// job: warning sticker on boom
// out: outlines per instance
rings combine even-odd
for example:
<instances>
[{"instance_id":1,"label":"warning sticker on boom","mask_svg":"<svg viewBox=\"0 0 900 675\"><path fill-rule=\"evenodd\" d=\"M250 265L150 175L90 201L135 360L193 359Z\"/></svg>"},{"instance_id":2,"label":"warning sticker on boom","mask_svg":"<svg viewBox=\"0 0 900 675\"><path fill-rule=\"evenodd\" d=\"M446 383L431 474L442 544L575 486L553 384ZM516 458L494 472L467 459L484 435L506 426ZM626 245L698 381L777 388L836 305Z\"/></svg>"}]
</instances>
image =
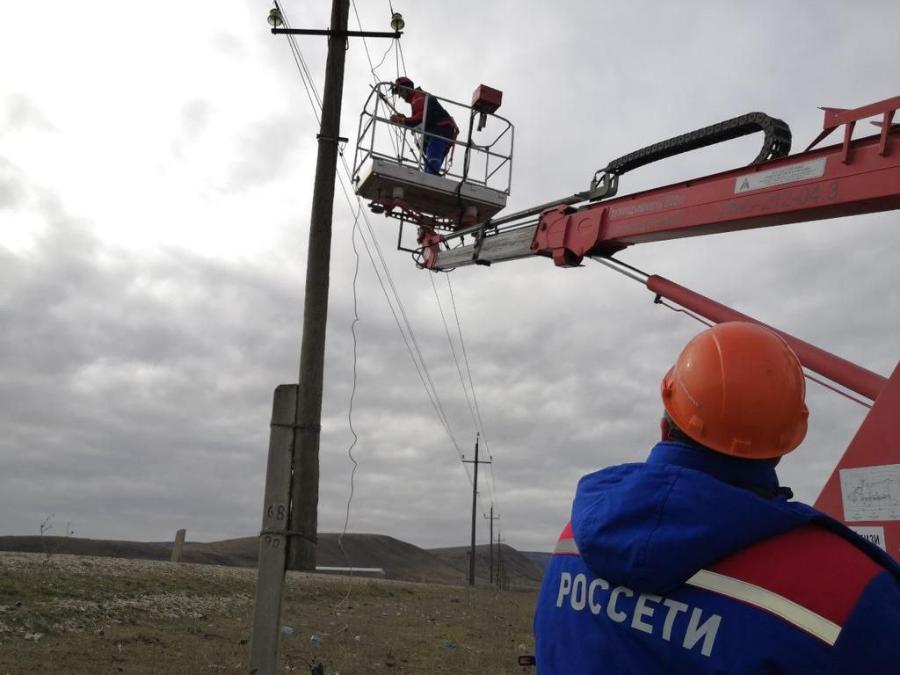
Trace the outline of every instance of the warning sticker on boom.
<instances>
[{"instance_id":1,"label":"warning sticker on boom","mask_svg":"<svg viewBox=\"0 0 900 675\"><path fill-rule=\"evenodd\" d=\"M736 178L734 192L738 194L784 184L806 180L823 176L825 170L826 158L811 160L760 172L747 174Z\"/></svg>"},{"instance_id":2,"label":"warning sticker on boom","mask_svg":"<svg viewBox=\"0 0 900 675\"><path fill-rule=\"evenodd\" d=\"M900 520L900 464L850 469L843 469L839 472L845 520L849 522L868 521L887 521Z\"/></svg>"}]
</instances>

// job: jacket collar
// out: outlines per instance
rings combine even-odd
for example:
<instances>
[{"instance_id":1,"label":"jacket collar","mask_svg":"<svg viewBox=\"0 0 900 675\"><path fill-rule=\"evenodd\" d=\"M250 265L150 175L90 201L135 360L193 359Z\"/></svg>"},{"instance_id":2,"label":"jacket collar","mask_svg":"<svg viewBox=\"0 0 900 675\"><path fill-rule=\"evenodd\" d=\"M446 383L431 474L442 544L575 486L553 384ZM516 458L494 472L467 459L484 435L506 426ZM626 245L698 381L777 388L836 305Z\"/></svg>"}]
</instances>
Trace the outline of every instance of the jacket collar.
<instances>
[{"instance_id":1,"label":"jacket collar","mask_svg":"<svg viewBox=\"0 0 900 675\"><path fill-rule=\"evenodd\" d=\"M666 441L658 443L651 451L646 463L660 465L664 464L680 466L705 473L725 483L757 492L774 498L779 493L779 484L775 469L778 460L757 460L740 458L718 453L694 444L677 441Z\"/></svg>"}]
</instances>

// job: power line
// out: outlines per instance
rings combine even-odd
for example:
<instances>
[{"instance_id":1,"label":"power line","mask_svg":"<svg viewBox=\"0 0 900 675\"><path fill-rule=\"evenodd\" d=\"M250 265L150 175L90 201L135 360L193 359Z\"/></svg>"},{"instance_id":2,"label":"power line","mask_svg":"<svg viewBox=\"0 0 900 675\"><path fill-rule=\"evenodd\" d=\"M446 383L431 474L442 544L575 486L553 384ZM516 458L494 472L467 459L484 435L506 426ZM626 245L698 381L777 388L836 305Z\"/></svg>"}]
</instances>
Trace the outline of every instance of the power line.
<instances>
[{"instance_id":1,"label":"power line","mask_svg":"<svg viewBox=\"0 0 900 675\"><path fill-rule=\"evenodd\" d=\"M484 442L486 451L488 447L484 434L483 425L480 419L480 415L477 411L477 400L474 406L472 401L475 396L474 383L471 376L471 371L468 367L467 356L466 361L468 376L468 386L457 354L446 318L434 280L434 275L430 276L433 290L447 338L452 358L455 364L461 385L475 430ZM461 350L465 354L461 328L458 315L452 295L452 288L449 284L449 276L445 275L448 280ZM494 480L492 471L491 476L491 502L494 502ZM479 500L483 512L486 516L485 504ZM469 387L472 391L472 400L469 396Z\"/></svg>"},{"instance_id":2,"label":"power line","mask_svg":"<svg viewBox=\"0 0 900 675\"><path fill-rule=\"evenodd\" d=\"M467 405L471 414L476 431L480 433L489 455L489 448L482 421L466 352L458 315L449 277L448 284L462 352L465 359L469 382L472 392L472 403L470 400L459 362L452 341L447 323L434 282L431 276L431 281L435 296L447 336L452 356L457 368ZM377 66L373 65L367 42L363 37L366 57L369 63L371 75L377 85L380 79L376 71L381 66L392 47L396 49L398 57L402 57L400 41L395 39L382 58ZM496 502L496 486L493 468L491 464L491 490L492 502ZM352 5L359 29L364 31L355 0L351 0ZM396 151L399 140L394 133L392 139ZM395 11L389 0L389 9L392 17ZM399 62L396 69L399 77ZM372 233L373 241L377 240Z\"/></svg>"},{"instance_id":3,"label":"power line","mask_svg":"<svg viewBox=\"0 0 900 675\"><path fill-rule=\"evenodd\" d=\"M364 246L386 300L428 397L461 461L463 454L453 433L447 416L409 320L406 311L386 263L378 240L375 235L367 214L361 207L361 200L357 195L357 218L362 215L373 244L367 242L362 230L359 230L361 240ZM321 101L315 88L312 77L302 53L292 35L288 35L289 43L309 100L317 119ZM353 213L353 204L343 178L339 175L339 184ZM341 152L341 161L346 175L350 180L351 172ZM464 465L470 484L473 480L468 468ZM289 23L281 10L285 25L289 27ZM381 267L375 262L375 256L379 260ZM373 76L378 77L372 66ZM376 256L371 254L374 246ZM402 47L398 47L400 51L402 59ZM394 310L394 302L398 307Z\"/></svg>"},{"instance_id":4,"label":"power line","mask_svg":"<svg viewBox=\"0 0 900 675\"><path fill-rule=\"evenodd\" d=\"M477 427L485 444L485 448L490 459L494 460L490 452L487 436L485 432L484 425L481 415L474 383L472 375L458 312L453 291L450 275L445 275L446 277L461 348L471 389L477 423ZM489 464L491 480L491 498L492 503L498 506L496 487L493 464Z\"/></svg>"},{"instance_id":5,"label":"power line","mask_svg":"<svg viewBox=\"0 0 900 675\"><path fill-rule=\"evenodd\" d=\"M476 430L479 430L479 425L468 391L460 362L455 349L446 318L434 280L434 274L429 274L429 277L444 328L452 358L455 364L456 368L473 424Z\"/></svg>"}]
</instances>

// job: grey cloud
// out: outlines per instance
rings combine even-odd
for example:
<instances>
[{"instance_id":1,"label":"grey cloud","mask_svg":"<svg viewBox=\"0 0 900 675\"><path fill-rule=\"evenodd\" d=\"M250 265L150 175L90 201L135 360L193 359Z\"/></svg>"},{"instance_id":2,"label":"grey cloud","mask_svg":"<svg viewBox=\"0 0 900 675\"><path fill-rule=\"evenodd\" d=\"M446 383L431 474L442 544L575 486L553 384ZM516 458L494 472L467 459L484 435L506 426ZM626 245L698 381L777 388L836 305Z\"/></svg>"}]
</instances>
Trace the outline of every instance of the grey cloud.
<instances>
[{"instance_id":1,"label":"grey cloud","mask_svg":"<svg viewBox=\"0 0 900 675\"><path fill-rule=\"evenodd\" d=\"M36 205L49 227L28 255L0 251L0 401L0 507L10 533L31 531L51 511L87 536L165 538L182 525L193 539L249 535L258 528L272 389L296 378L304 269L288 252L239 264L173 250L133 253L107 247L51 200L22 201L34 191L16 173L1 172L7 203L24 212ZM749 11L721 3L689 23L693 40L684 42L680 10L638 3L625 9L581 3L574 24L555 5L483 4L487 20L473 25L468 11L447 11L440 44L406 33L408 55L430 53L410 66L410 74L433 89L463 100L479 80L505 90L503 113L516 124L517 151L510 211L583 189L598 166L649 143L751 110L762 110L790 122L799 149L822 127L817 105L853 106L884 98L893 42L885 36L858 50L859 35L890 32L891 22L872 17L893 4L830 12L771 4ZM493 465L480 474L481 509L496 497L505 539L517 547L548 550L565 520L578 477L606 465L643 459L658 433L658 381L699 323L655 304L645 288L595 263L563 271L544 259L457 270L451 276ZM895 363L900 304L893 277L898 238L894 215L887 214L652 244L624 251L618 256L887 375ZM471 494L467 474L433 411L363 253L359 285L358 384L353 423L360 436L350 530L382 532L429 547L466 542ZM336 205L321 452L320 527L330 532L343 526L350 476L347 406L352 383L349 218L339 195ZM394 249L395 221L372 219L461 450L471 454L474 431L427 276ZM277 114L256 124L235 141L223 189L274 186L292 163L312 164L316 125ZM812 501L862 419L865 410L810 383L811 431L806 443L780 465L781 476L804 500ZM746 164L759 147L755 137L676 158L625 175L621 195ZM357 44L349 51L343 130L356 128L359 100L370 74ZM259 49L267 66L291 82L297 76L282 46L264 33ZM184 134L210 133L210 108L199 100L182 102ZM307 211L284 221L283 249L304 252ZM532 24L567 27L519 50L517 37ZM211 39L230 56L251 53L234 35L219 33ZM810 36L834 33L838 26L850 27L827 53ZM408 25L434 25L425 6L408 9ZM458 34L471 43L503 46L488 53L459 48ZM762 19L778 9L780 24ZM446 279L434 279L446 299ZM479 520L480 542L488 524Z\"/></svg>"},{"instance_id":2,"label":"grey cloud","mask_svg":"<svg viewBox=\"0 0 900 675\"><path fill-rule=\"evenodd\" d=\"M206 129L210 121L213 110L212 106L208 101L201 99L194 99L185 104L182 109L181 116L184 132L190 139L194 139L203 133Z\"/></svg>"},{"instance_id":3,"label":"grey cloud","mask_svg":"<svg viewBox=\"0 0 900 675\"><path fill-rule=\"evenodd\" d=\"M24 177L19 167L4 158L0 157L0 209L13 209L18 207L23 204L26 198L27 194Z\"/></svg>"},{"instance_id":4,"label":"grey cloud","mask_svg":"<svg viewBox=\"0 0 900 675\"><path fill-rule=\"evenodd\" d=\"M39 131L56 131L54 125L49 121L41 110L30 98L23 94L7 95L5 104L6 112L6 119L9 129L16 131L30 128Z\"/></svg>"},{"instance_id":5,"label":"grey cloud","mask_svg":"<svg viewBox=\"0 0 900 675\"><path fill-rule=\"evenodd\" d=\"M237 157L229 173L224 189L230 190L243 189L268 183L278 179L280 173L287 165L296 152L300 141L300 131L296 120L291 116L281 116L258 121L246 130L237 141L236 148Z\"/></svg>"},{"instance_id":6,"label":"grey cloud","mask_svg":"<svg viewBox=\"0 0 900 675\"><path fill-rule=\"evenodd\" d=\"M226 32L215 32L211 39L215 48L225 54L232 56L242 56L247 52L244 44L239 37L232 33Z\"/></svg>"}]
</instances>

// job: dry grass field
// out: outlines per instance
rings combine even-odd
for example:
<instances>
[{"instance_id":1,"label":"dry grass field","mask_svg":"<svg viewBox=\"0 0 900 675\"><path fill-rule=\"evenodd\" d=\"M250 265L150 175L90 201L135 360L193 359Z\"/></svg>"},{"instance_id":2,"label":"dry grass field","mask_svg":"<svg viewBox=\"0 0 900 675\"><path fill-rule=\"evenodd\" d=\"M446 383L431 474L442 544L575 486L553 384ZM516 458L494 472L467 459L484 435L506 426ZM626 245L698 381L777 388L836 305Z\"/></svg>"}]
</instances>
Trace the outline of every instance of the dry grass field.
<instances>
[{"instance_id":1,"label":"dry grass field","mask_svg":"<svg viewBox=\"0 0 900 675\"><path fill-rule=\"evenodd\" d=\"M85 556L0 553L0 675L43 673L246 673L255 580L255 569ZM536 591L505 591L479 587L469 593L464 587L292 573L288 577L282 623L281 673L310 673L310 663L320 660L327 675L372 673L461 674L522 673L516 655L533 651L531 620Z\"/></svg>"}]
</instances>

